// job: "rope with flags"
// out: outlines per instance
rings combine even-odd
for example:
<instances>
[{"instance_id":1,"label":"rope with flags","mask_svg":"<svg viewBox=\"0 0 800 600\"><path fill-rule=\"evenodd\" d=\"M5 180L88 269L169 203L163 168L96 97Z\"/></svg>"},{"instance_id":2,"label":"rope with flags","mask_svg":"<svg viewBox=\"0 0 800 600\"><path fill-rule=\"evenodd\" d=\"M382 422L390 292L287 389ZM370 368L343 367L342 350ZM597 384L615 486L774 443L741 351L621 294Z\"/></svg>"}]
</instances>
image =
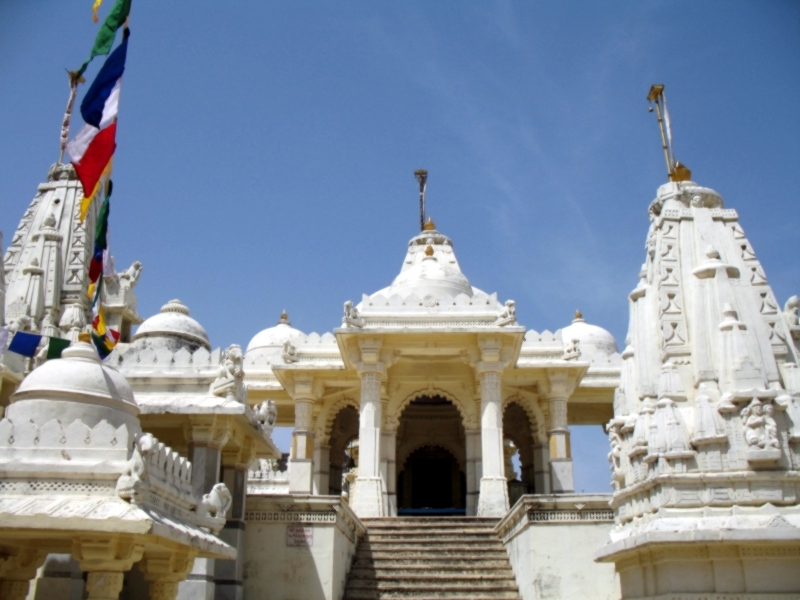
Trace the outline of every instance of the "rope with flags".
<instances>
[{"instance_id":1,"label":"rope with flags","mask_svg":"<svg viewBox=\"0 0 800 600\"><path fill-rule=\"evenodd\" d=\"M104 189L104 199L97 218L93 251L89 266L89 284L87 292L93 315L91 337L101 358L107 358L120 339L120 333L107 325L102 299L104 275L113 275L113 268L108 249L108 234L110 207L110 199L113 189L111 174L116 143L116 133L122 78L125 68L130 31L127 25L131 7L131 0L117 0L99 31L88 60L76 71L71 73L71 81L73 85L81 80L84 72L95 56L109 54L82 101L80 108L85 124L66 148L85 192L80 209L80 222L84 221L93 200ZM121 43L111 52L117 30L124 25ZM97 12L103 0L93 0L93 21L98 22Z\"/></svg>"}]
</instances>

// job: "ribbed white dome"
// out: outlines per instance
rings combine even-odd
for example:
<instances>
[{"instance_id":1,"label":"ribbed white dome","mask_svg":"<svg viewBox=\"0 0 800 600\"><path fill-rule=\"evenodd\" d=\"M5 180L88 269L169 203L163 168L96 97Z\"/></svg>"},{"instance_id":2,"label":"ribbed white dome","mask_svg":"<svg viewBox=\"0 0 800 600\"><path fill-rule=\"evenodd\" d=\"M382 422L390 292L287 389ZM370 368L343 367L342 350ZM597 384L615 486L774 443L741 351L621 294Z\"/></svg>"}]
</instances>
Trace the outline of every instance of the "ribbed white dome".
<instances>
[{"instance_id":1,"label":"ribbed white dome","mask_svg":"<svg viewBox=\"0 0 800 600\"><path fill-rule=\"evenodd\" d=\"M617 344L612 334L606 330L598 326L587 323L578 312L571 325L562 329L562 341L567 344L577 339L580 345L581 354L588 358L592 357L598 353L608 356L618 352Z\"/></svg>"},{"instance_id":2,"label":"ribbed white dome","mask_svg":"<svg viewBox=\"0 0 800 600\"><path fill-rule=\"evenodd\" d=\"M179 300L175 299L170 301L162 307L159 313L145 320L139 327L133 338L133 342L147 338L163 338L184 340L194 345L200 345L210 351L211 347L206 331L199 322L189 316L189 309Z\"/></svg>"},{"instance_id":3,"label":"ribbed white dome","mask_svg":"<svg viewBox=\"0 0 800 600\"><path fill-rule=\"evenodd\" d=\"M281 348L287 340L291 341L295 344L305 340L306 336L303 332L292 327L288 319L288 316L284 310L278 323L274 326L263 330L253 337L247 347L246 352L261 348Z\"/></svg>"}]
</instances>

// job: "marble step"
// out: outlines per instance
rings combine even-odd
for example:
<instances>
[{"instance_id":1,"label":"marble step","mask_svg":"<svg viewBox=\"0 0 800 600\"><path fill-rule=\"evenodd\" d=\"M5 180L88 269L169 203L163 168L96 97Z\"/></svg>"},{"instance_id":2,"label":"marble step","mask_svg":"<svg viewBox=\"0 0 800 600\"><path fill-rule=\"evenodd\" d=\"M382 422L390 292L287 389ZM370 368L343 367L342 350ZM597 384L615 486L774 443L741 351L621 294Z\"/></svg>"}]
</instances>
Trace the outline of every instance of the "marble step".
<instances>
[{"instance_id":1,"label":"marble step","mask_svg":"<svg viewBox=\"0 0 800 600\"><path fill-rule=\"evenodd\" d=\"M509 591L517 593L516 583L513 579L495 580L483 580L479 579L471 580L456 579L442 577L438 579L422 579L413 577L405 579L383 580L366 579L364 580L354 579L348 582L346 589L348 593L357 590L361 590L425 592L446 591Z\"/></svg>"},{"instance_id":2,"label":"marble step","mask_svg":"<svg viewBox=\"0 0 800 600\"><path fill-rule=\"evenodd\" d=\"M379 600L401 598L420 600L424 598L454 600L458 599L469 600L519 600L519 595L515 585L489 585L479 588L472 586L466 587L419 585L412 587L402 584L393 586L384 586L379 589L369 588L347 587L344 596L344 600Z\"/></svg>"},{"instance_id":3,"label":"marble step","mask_svg":"<svg viewBox=\"0 0 800 600\"><path fill-rule=\"evenodd\" d=\"M431 556L427 554L409 557L388 554L377 556L364 555L355 559L352 565L353 568L367 568L384 569L388 568L407 569L424 569L429 568L434 569L439 568L446 569L481 570L488 569L495 570L499 569L505 571L511 569L506 556L488 557L484 554L464 556Z\"/></svg>"},{"instance_id":4,"label":"marble step","mask_svg":"<svg viewBox=\"0 0 800 600\"><path fill-rule=\"evenodd\" d=\"M445 529L406 528L397 530L383 529L372 529L366 534L366 538L370 539L375 538L398 537L406 538L415 537L471 537L485 539L498 539L498 536L491 530L472 528L465 530Z\"/></svg>"},{"instance_id":5,"label":"marble step","mask_svg":"<svg viewBox=\"0 0 800 600\"><path fill-rule=\"evenodd\" d=\"M479 546L471 546L467 547L455 545L445 546L406 544L383 545L376 548L359 545L356 552L357 558L390 556L399 559L422 555L426 555L432 558L438 557L457 558L463 554L476 555L497 560L508 560L506 551L501 547L483 548Z\"/></svg>"},{"instance_id":6,"label":"marble step","mask_svg":"<svg viewBox=\"0 0 800 600\"><path fill-rule=\"evenodd\" d=\"M479 580L514 581L513 574L510 568L503 569L482 567L473 569L460 566L427 566L416 568L378 567L378 568L354 566L348 576L353 580L378 579L388 581L397 581L411 578L421 581L463 581L479 579Z\"/></svg>"},{"instance_id":7,"label":"marble step","mask_svg":"<svg viewBox=\"0 0 800 600\"><path fill-rule=\"evenodd\" d=\"M364 550L380 551L389 551L402 550L404 547L416 550L443 551L456 550L474 552L494 550L503 551L503 546L499 541L483 542L451 540L444 540L442 541L434 540L417 539L419 540L390 540L374 542L365 541L358 545L363 547Z\"/></svg>"}]
</instances>

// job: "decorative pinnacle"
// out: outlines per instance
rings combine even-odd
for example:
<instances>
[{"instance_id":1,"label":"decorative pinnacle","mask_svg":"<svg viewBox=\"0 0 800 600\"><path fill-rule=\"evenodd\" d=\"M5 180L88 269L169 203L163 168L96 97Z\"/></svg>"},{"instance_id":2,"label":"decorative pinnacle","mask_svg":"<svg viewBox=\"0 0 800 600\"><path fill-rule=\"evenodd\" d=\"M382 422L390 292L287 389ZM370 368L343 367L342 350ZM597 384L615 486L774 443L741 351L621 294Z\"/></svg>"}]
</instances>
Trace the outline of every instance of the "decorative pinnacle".
<instances>
[{"instance_id":1,"label":"decorative pinnacle","mask_svg":"<svg viewBox=\"0 0 800 600\"><path fill-rule=\"evenodd\" d=\"M91 335L89 332L85 331L81 331L78 336L78 341L86 343L91 343Z\"/></svg>"},{"instance_id":2,"label":"decorative pinnacle","mask_svg":"<svg viewBox=\"0 0 800 600\"><path fill-rule=\"evenodd\" d=\"M279 321L277 323L278 325L283 324L291 326L288 315L285 309L281 313Z\"/></svg>"},{"instance_id":3,"label":"decorative pinnacle","mask_svg":"<svg viewBox=\"0 0 800 600\"><path fill-rule=\"evenodd\" d=\"M424 223L423 230L426 231L431 231L436 229L436 226L431 217L429 216L427 221Z\"/></svg>"},{"instance_id":4,"label":"decorative pinnacle","mask_svg":"<svg viewBox=\"0 0 800 600\"><path fill-rule=\"evenodd\" d=\"M429 257L433 256L434 252L434 251L431 245L426 246L425 255Z\"/></svg>"},{"instance_id":5,"label":"decorative pinnacle","mask_svg":"<svg viewBox=\"0 0 800 600\"><path fill-rule=\"evenodd\" d=\"M574 319L577 320L583 320L583 316L580 310L576 310L574 314Z\"/></svg>"}]
</instances>

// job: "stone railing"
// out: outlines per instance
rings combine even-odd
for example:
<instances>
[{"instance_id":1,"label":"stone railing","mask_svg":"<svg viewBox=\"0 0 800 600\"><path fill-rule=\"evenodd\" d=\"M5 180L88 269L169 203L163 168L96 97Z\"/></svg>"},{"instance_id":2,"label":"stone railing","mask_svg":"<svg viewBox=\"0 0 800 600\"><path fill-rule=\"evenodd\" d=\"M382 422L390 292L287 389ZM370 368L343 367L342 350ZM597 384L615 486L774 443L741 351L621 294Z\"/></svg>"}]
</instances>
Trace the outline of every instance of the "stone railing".
<instances>
[{"instance_id":1,"label":"stone railing","mask_svg":"<svg viewBox=\"0 0 800 600\"><path fill-rule=\"evenodd\" d=\"M422 298L413 293L405 297L395 294L389 297L379 294L371 296L364 295L359 310L361 314L368 317L385 313L395 314L399 311L405 312L436 311L451 313L482 314L488 317L496 317L499 312L503 310L503 306L498 302L496 293L490 294L479 292L470 297L463 293L453 297L446 294L439 296L426 295Z\"/></svg>"},{"instance_id":2,"label":"stone railing","mask_svg":"<svg viewBox=\"0 0 800 600\"><path fill-rule=\"evenodd\" d=\"M548 525L553 524L564 525L584 523L606 523L610 525L614 523L614 512L609 506L612 494L560 494L556 495L523 495L509 512L498 524L494 530L505 544L528 526Z\"/></svg>"}]
</instances>

